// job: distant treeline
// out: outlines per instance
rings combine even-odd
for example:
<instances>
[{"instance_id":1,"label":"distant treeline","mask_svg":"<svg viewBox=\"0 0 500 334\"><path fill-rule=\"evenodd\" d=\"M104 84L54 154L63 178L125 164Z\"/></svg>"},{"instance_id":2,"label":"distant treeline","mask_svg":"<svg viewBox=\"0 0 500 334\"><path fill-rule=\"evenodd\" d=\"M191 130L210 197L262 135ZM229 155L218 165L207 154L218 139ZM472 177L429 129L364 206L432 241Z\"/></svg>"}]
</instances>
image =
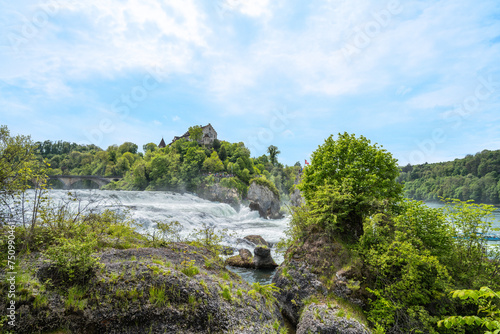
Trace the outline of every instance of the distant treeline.
<instances>
[{"instance_id":1,"label":"distant treeline","mask_svg":"<svg viewBox=\"0 0 500 334\"><path fill-rule=\"evenodd\" d=\"M212 174L223 174L233 176L219 180L225 186L237 189L240 193L245 194L250 181L254 178L263 176L275 184L284 201L293 190L295 178L301 169L300 162L291 167L278 163L279 150L274 145L268 148L269 155L263 155L257 158L250 157L250 152L243 143L232 143L216 140L210 145L201 145L195 140L180 139L171 145L163 148L158 148L156 144L150 143L143 146L144 153L138 151L138 146L130 142L125 142L119 146L113 145L104 150L94 145L81 145L60 141L56 142L46 141L37 143L39 156L47 161L50 165L49 174L54 175L91 175L124 177L119 183L109 185L108 189L139 190L180 190L194 191L203 183L212 183L216 181Z\"/></svg>"},{"instance_id":2,"label":"distant treeline","mask_svg":"<svg viewBox=\"0 0 500 334\"><path fill-rule=\"evenodd\" d=\"M493 151L485 150L474 155L467 155L465 158L447 162L416 165L413 166L409 164L403 168L398 180L404 183L404 195L409 198L420 200L437 200L441 197L448 198L456 198L462 200L473 200L481 203L496 204L500 204L500 150Z\"/></svg>"}]
</instances>

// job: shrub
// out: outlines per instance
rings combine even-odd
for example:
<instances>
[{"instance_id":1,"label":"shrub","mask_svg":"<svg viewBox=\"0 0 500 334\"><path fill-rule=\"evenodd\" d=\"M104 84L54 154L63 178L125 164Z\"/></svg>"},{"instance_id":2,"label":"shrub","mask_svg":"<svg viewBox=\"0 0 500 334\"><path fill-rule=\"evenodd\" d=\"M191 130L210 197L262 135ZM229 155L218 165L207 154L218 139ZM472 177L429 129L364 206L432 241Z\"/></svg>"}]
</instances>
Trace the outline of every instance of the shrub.
<instances>
[{"instance_id":1,"label":"shrub","mask_svg":"<svg viewBox=\"0 0 500 334\"><path fill-rule=\"evenodd\" d=\"M51 261L59 276L58 278L64 282L71 283L77 283L84 284L86 280L92 276L99 263L99 258L92 255L97 244L97 240L95 239L95 235L91 234L81 240L79 239L69 239L61 238L58 240L58 244L46 250L44 254Z\"/></svg>"}]
</instances>

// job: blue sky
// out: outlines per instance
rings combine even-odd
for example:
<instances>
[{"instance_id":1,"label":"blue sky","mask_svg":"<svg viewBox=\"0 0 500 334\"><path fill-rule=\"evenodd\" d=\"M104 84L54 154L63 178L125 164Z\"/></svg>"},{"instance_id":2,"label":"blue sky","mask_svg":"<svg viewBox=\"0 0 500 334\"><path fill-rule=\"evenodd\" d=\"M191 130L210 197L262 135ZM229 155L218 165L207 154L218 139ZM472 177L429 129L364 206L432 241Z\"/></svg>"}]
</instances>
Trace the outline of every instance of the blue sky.
<instances>
[{"instance_id":1,"label":"blue sky","mask_svg":"<svg viewBox=\"0 0 500 334\"><path fill-rule=\"evenodd\" d=\"M289 165L304 161L330 135L345 131L366 137L393 153L401 164L446 161L487 149L500 149L500 1L381 1L215 0L209 1L187 0L72 0L14 1L0 0L0 123L8 126L13 134L30 134L34 140L63 140L80 143L93 143L103 148L128 141L141 145L183 134L190 125L211 123L222 140L245 143L255 157L264 154L270 144L281 150L279 161Z\"/></svg>"}]
</instances>

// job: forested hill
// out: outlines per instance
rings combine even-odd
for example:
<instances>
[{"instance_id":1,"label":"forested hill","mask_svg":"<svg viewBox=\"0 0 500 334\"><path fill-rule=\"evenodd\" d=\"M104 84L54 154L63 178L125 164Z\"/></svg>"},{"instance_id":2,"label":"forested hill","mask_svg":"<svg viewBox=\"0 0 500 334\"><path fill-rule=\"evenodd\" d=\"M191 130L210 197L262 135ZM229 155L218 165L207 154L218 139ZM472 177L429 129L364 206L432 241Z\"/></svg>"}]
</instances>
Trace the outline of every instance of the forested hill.
<instances>
[{"instance_id":1,"label":"forested hill","mask_svg":"<svg viewBox=\"0 0 500 334\"><path fill-rule=\"evenodd\" d=\"M467 155L465 158L447 162L417 165L411 166L410 164L404 167L399 177L399 181L404 183L404 193L406 197L421 200L438 200L440 196L447 198L457 198L461 200L472 200L483 203L496 204L500 204L500 150L491 151L485 150L474 155Z\"/></svg>"},{"instance_id":2,"label":"forested hill","mask_svg":"<svg viewBox=\"0 0 500 334\"><path fill-rule=\"evenodd\" d=\"M245 194L252 178L264 177L275 185L283 201L288 200L290 194L294 189L294 183L301 168L299 161L293 166L285 166L278 161L279 149L272 145L268 147L268 154L252 159L249 149L242 143L232 143L216 140L211 145L203 145L195 141L189 141L183 138L164 148L158 148L155 143L149 143L143 146L144 153L138 151L138 146L130 142L125 142L119 146L113 145L104 150L94 145L81 145L61 141L57 142L46 141L36 143L39 159L45 159L50 166L48 175L91 175L123 178L117 183L108 184L107 189L138 190L151 190L194 191L201 185L216 182L216 177L225 187L237 189L241 194ZM87 187L92 185L87 181L82 181L81 185L76 184L72 187ZM55 187L63 185L52 179L50 186Z\"/></svg>"}]
</instances>

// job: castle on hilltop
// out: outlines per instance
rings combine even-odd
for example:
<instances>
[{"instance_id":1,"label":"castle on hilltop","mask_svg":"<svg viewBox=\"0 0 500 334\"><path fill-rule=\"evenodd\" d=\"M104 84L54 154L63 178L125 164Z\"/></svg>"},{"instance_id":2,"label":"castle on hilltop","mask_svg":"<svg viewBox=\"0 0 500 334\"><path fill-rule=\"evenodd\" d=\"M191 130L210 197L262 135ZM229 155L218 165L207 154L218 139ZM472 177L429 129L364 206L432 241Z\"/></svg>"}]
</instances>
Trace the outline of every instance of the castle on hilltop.
<instances>
[{"instance_id":1,"label":"castle on hilltop","mask_svg":"<svg viewBox=\"0 0 500 334\"><path fill-rule=\"evenodd\" d=\"M215 139L217 139L217 133L211 124L209 123L208 125L199 127L202 129L202 136L201 140L197 141L201 144L206 145L212 144ZM175 136L172 141L169 145L173 144L176 141L182 138L185 138L186 140L191 141L189 137L189 131L186 132L186 133L181 136ZM161 141L158 145L159 149L167 146L165 143L163 137Z\"/></svg>"}]
</instances>

